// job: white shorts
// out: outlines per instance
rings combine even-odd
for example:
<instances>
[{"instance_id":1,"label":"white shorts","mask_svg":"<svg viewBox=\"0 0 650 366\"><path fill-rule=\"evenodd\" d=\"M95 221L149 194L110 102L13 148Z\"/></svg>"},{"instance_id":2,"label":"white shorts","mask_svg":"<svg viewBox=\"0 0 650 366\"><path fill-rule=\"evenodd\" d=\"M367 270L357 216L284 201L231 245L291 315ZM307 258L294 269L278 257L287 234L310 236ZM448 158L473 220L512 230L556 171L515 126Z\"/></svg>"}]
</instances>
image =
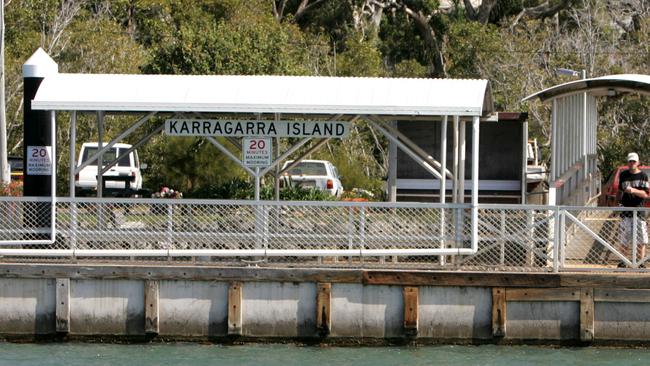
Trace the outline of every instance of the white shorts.
<instances>
[{"instance_id":1,"label":"white shorts","mask_svg":"<svg viewBox=\"0 0 650 366\"><path fill-rule=\"evenodd\" d=\"M633 231L633 227L634 217L622 217L619 227L619 242L624 246L631 246L633 239L632 235ZM636 239L638 244L648 244L648 237L647 224L645 218L637 218L637 235Z\"/></svg>"}]
</instances>

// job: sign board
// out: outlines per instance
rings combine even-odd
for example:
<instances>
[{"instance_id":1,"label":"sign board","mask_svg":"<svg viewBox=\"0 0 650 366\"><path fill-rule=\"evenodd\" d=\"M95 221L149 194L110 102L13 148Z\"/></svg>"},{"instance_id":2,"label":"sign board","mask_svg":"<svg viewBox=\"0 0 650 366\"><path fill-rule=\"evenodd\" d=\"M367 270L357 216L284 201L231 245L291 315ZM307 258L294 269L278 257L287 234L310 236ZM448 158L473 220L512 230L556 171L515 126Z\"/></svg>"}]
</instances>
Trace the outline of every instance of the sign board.
<instances>
[{"instance_id":1,"label":"sign board","mask_svg":"<svg viewBox=\"0 0 650 366\"><path fill-rule=\"evenodd\" d=\"M243 165L250 167L266 167L272 165L272 138L266 137L244 137L242 141Z\"/></svg>"},{"instance_id":2,"label":"sign board","mask_svg":"<svg viewBox=\"0 0 650 366\"><path fill-rule=\"evenodd\" d=\"M52 146L27 146L26 167L26 171L27 175L52 175L52 165L53 161L52 154Z\"/></svg>"},{"instance_id":3,"label":"sign board","mask_svg":"<svg viewBox=\"0 0 650 366\"><path fill-rule=\"evenodd\" d=\"M166 119L165 124L165 134L172 136L231 136L238 137L253 136L276 137L304 137L327 138L344 138L349 134L350 122L342 121L271 121L249 120L222 120L200 119Z\"/></svg>"}]
</instances>

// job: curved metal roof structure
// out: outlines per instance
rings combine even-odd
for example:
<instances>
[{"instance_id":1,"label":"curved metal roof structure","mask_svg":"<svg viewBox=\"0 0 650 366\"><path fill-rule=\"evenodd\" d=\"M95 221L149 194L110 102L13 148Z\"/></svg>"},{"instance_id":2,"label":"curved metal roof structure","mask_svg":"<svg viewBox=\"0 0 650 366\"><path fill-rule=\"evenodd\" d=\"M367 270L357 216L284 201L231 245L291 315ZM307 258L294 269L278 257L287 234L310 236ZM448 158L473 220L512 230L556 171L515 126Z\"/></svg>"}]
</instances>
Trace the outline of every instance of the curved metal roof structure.
<instances>
[{"instance_id":1,"label":"curved metal roof structure","mask_svg":"<svg viewBox=\"0 0 650 366\"><path fill-rule=\"evenodd\" d=\"M352 77L255 76L167 75L72 74L54 73L45 77L32 103L32 108L42 110L111 111L134 112L150 111L171 112L259 113L373 115L449 116L482 116L494 112L490 85L487 80L447 79L360 78Z\"/></svg>"},{"instance_id":2,"label":"curved metal roof structure","mask_svg":"<svg viewBox=\"0 0 650 366\"><path fill-rule=\"evenodd\" d=\"M522 101L526 101L538 98L543 101L557 97L575 93L588 92L595 96L604 96L611 95L612 91L616 94L625 93L637 93L650 95L650 75L636 74L622 74L618 75L611 75L595 78L578 80L554 86L535 93L524 98Z\"/></svg>"}]
</instances>

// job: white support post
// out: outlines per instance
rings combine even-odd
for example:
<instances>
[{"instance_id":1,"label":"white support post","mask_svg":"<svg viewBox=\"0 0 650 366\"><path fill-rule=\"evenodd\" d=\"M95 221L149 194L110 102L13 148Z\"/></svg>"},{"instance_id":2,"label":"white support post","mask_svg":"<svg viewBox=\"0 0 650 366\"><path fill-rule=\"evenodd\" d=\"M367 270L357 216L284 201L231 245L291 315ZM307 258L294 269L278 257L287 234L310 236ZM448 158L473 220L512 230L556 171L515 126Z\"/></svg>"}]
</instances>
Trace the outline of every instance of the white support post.
<instances>
[{"instance_id":1,"label":"white support post","mask_svg":"<svg viewBox=\"0 0 650 366\"><path fill-rule=\"evenodd\" d=\"M588 120L587 115L587 93L583 93L582 131L582 145L581 143L582 148L583 170L583 179L587 179L589 175L590 171L588 164L588 156L587 143L588 145L587 136L587 124ZM581 191L584 192L584 189Z\"/></svg>"},{"instance_id":2,"label":"white support post","mask_svg":"<svg viewBox=\"0 0 650 366\"><path fill-rule=\"evenodd\" d=\"M4 11L5 1L0 7L0 20L3 24L0 28L0 69L3 73L0 73L0 182L4 184L9 184L11 180L10 171L7 156L7 127L6 120L5 79L5 21L4 23L5 16Z\"/></svg>"},{"instance_id":3,"label":"white support post","mask_svg":"<svg viewBox=\"0 0 650 366\"><path fill-rule=\"evenodd\" d=\"M559 135L562 140L561 146L563 146L564 150L562 154L562 160L563 164L559 175L563 175L572 165L571 161L572 155L571 151L575 142L572 135L572 122L571 110L568 105L570 105L566 97L564 100L564 108L563 106L564 113L564 117L558 126L564 129ZM564 197L564 192L562 194Z\"/></svg>"},{"instance_id":4,"label":"white support post","mask_svg":"<svg viewBox=\"0 0 650 366\"><path fill-rule=\"evenodd\" d=\"M396 202L397 186L397 161L398 147L395 141L389 138L389 155L388 178L388 197L390 202ZM393 126L396 128L398 126ZM395 122L392 123L396 124Z\"/></svg>"},{"instance_id":5,"label":"white support post","mask_svg":"<svg viewBox=\"0 0 650 366\"><path fill-rule=\"evenodd\" d=\"M365 234L366 228L365 230L366 224L366 216L365 207L361 206L359 212L360 212L359 225L359 237L360 241L359 243L361 255L361 259L363 262L363 252L365 248L365 242L366 232Z\"/></svg>"},{"instance_id":6,"label":"white support post","mask_svg":"<svg viewBox=\"0 0 650 366\"><path fill-rule=\"evenodd\" d=\"M69 192L69 196L74 199L76 194L76 186L75 188L76 175L75 171L76 163L76 111L71 111L70 122L70 147L69 152L70 156L69 163L69 179L70 183ZM71 215L71 226L70 249L76 249L77 227L77 205L74 201L70 203Z\"/></svg>"},{"instance_id":7,"label":"white support post","mask_svg":"<svg viewBox=\"0 0 650 366\"><path fill-rule=\"evenodd\" d=\"M453 190L452 199L453 203L460 203L459 186L459 159L460 155L459 150L459 116L453 116L453 149L454 153L453 158ZM460 225L461 217L461 210L458 208L454 210L454 221L455 241L457 245L460 238L460 229L462 226Z\"/></svg>"},{"instance_id":8,"label":"white support post","mask_svg":"<svg viewBox=\"0 0 650 366\"><path fill-rule=\"evenodd\" d=\"M560 212L560 243L559 254L560 262L558 265L558 271L560 268L564 268L564 248L566 248L566 220L565 216L566 210L565 212L564 210Z\"/></svg>"},{"instance_id":9,"label":"white support post","mask_svg":"<svg viewBox=\"0 0 650 366\"><path fill-rule=\"evenodd\" d=\"M447 132L448 116L444 116L442 121L441 130L440 153L441 171L442 173L446 172L447 148ZM440 193L440 203L444 204L446 201L446 174L441 174Z\"/></svg>"},{"instance_id":10,"label":"white support post","mask_svg":"<svg viewBox=\"0 0 650 366\"><path fill-rule=\"evenodd\" d=\"M557 116L557 99L553 99L552 104L552 117L551 121L552 125L551 140L551 167L550 169L551 173L549 176L549 184L548 205L555 206L557 202L555 185L558 174L558 154L559 154L557 142L558 137Z\"/></svg>"},{"instance_id":11,"label":"white support post","mask_svg":"<svg viewBox=\"0 0 650 366\"><path fill-rule=\"evenodd\" d=\"M562 158L561 149L558 149L558 139L563 136L559 136L558 116L558 106L557 99L553 99L552 104L552 114L551 121L552 125L551 142L551 173L549 179L548 206L557 206L557 191L556 184L558 176L558 165ZM557 256L558 249L559 235L556 219L557 220L553 212L549 211L548 214L554 215L554 218L550 220L548 228L548 236L553 241L547 244L548 246L555 245L556 255ZM557 267L554 262L553 269L555 270L559 270L559 264L558 262ZM563 224L564 222L558 223Z\"/></svg>"},{"instance_id":12,"label":"white support post","mask_svg":"<svg viewBox=\"0 0 650 366\"><path fill-rule=\"evenodd\" d=\"M76 163L76 156L75 158L76 150L76 111L71 111L70 122L70 134L69 165L69 196L74 199L75 195L75 181L76 175L75 171Z\"/></svg>"},{"instance_id":13,"label":"white support post","mask_svg":"<svg viewBox=\"0 0 650 366\"><path fill-rule=\"evenodd\" d=\"M479 146L480 124L480 120L479 116L474 116L472 123L472 195L471 199L472 207L472 219L471 223L472 227L472 250L475 251L478 249L478 207L479 185Z\"/></svg>"},{"instance_id":14,"label":"white support post","mask_svg":"<svg viewBox=\"0 0 650 366\"><path fill-rule=\"evenodd\" d=\"M460 126L459 137L459 177L458 181L459 197L459 203L465 203L465 184L466 150L466 127L467 121L460 121L459 128Z\"/></svg>"},{"instance_id":15,"label":"white support post","mask_svg":"<svg viewBox=\"0 0 650 366\"><path fill-rule=\"evenodd\" d=\"M51 193L50 218L50 225L51 231L49 243L51 244L55 243L56 239L56 209L57 204L56 183L57 172L56 163L56 158L55 160L56 152L54 150L57 145L56 132L56 116L54 111L50 111L50 130L51 138L53 149L52 153L53 155L53 159L50 184Z\"/></svg>"},{"instance_id":16,"label":"white support post","mask_svg":"<svg viewBox=\"0 0 650 366\"><path fill-rule=\"evenodd\" d=\"M280 201L280 165L276 163L275 170L275 178L274 183L275 199L276 201ZM276 137L275 140L275 156L276 160L279 156L280 144L280 139Z\"/></svg>"},{"instance_id":17,"label":"white support post","mask_svg":"<svg viewBox=\"0 0 650 366\"><path fill-rule=\"evenodd\" d=\"M452 202L454 203L458 203L458 162L460 157L460 153L458 151L458 145L459 140L458 135L458 125L459 123L458 116L454 116L454 118L452 126L454 130L454 177L453 181L454 185L452 192L453 192L452 197L453 197Z\"/></svg>"},{"instance_id":18,"label":"white support post","mask_svg":"<svg viewBox=\"0 0 650 366\"><path fill-rule=\"evenodd\" d=\"M104 115L104 111L98 111L97 114L98 140L98 148L99 152L97 164L97 197L102 199L103 193L103 175L99 174L103 166L103 159L104 153L103 149Z\"/></svg>"},{"instance_id":19,"label":"white support post","mask_svg":"<svg viewBox=\"0 0 650 366\"><path fill-rule=\"evenodd\" d=\"M255 246L256 249L263 249L264 229L265 224L264 219L264 207L259 204L255 204L255 231L256 235ZM259 203L260 199L260 168L255 166L255 172L254 177L255 181L254 188L254 198L255 202Z\"/></svg>"},{"instance_id":20,"label":"white support post","mask_svg":"<svg viewBox=\"0 0 650 366\"><path fill-rule=\"evenodd\" d=\"M632 249L631 253L632 257L631 259L632 265L633 268L637 268L637 252L638 248L637 247L638 239L637 230L639 229L637 221L638 215L638 211L634 210L633 212L632 231Z\"/></svg>"},{"instance_id":21,"label":"white support post","mask_svg":"<svg viewBox=\"0 0 650 366\"><path fill-rule=\"evenodd\" d=\"M560 249L562 245L562 230L563 221L560 216L561 214L559 207L556 206L553 213L554 217L553 222L553 244L551 248L552 258L552 264L553 272L556 273L559 271L559 257ZM535 243L532 244L535 245Z\"/></svg>"},{"instance_id":22,"label":"white support post","mask_svg":"<svg viewBox=\"0 0 650 366\"><path fill-rule=\"evenodd\" d=\"M274 172L275 177L274 178L274 199L279 202L280 198L280 175L279 173L280 169L279 164L275 164ZM271 140L275 140L275 147L274 160L278 159L280 155L280 140L277 136L276 138ZM280 119L280 115L275 112L274 117L275 122L278 122Z\"/></svg>"},{"instance_id":23,"label":"white support post","mask_svg":"<svg viewBox=\"0 0 650 366\"><path fill-rule=\"evenodd\" d=\"M259 201L260 199L260 169L261 168L257 167L255 169L255 188L254 197L255 201Z\"/></svg>"},{"instance_id":24,"label":"white support post","mask_svg":"<svg viewBox=\"0 0 650 366\"><path fill-rule=\"evenodd\" d=\"M550 182L551 186L549 186L548 197L548 205L551 206L555 206L557 201L557 190L555 186L555 182Z\"/></svg>"},{"instance_id":25,"label":"white support post","mask_svg":"<svg viewBox=\"0 0 650 366\"><path fill-rule=\"evenodd\" d=\"M528 121L523 122L522 131L522 156L523 162L522 160L521 185L521 204L526 204L527 200L527 163L528 141Z\"/></svg>"},{"instance_id":26,"label":"white support post","mask_svg":"<svg viewBox=\"0 0 650 366\"><path fill-rule=\"evenodd\" d=\"M439 196L441 205L446 203L446 174L443 173L446 172L447 138L447 132L448 116L444 115L441 126L440 154L441 172L443 172L440 185ZM440 248L445 249L445 227L446 221L445 208L441 208L440 223ZM445 256L440 256L440 265L445 265Z\"/></svg>"},{"instance_id":27,"label":"white support post","mask_svg":"<svg viewBox=\"0 0 650 366\"><path fill-rule=\"evenodd\" d=\"M564 166L564 144L563 142L566 131L565 114L565 108L559 109L563 102L558 102L556 98L554 105L556 109L555 124L555 141L556 145L555 150L552 154L556 154L556 160L555 158L556 165L555 172L555 176L554 180L558 178L562 174ZM560 120L563 123L560 126Z\"/></svg>"}]
</instances>

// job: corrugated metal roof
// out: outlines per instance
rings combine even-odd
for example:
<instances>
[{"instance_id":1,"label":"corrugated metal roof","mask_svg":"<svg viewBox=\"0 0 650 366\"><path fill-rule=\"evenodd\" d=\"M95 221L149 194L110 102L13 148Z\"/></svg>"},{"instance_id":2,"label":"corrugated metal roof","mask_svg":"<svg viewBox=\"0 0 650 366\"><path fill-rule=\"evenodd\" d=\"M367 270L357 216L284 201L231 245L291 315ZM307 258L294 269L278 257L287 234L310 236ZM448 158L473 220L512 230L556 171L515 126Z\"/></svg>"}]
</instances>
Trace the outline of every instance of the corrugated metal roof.
<instances>
[{"instance_id":1,"label":"corrugated metal roof","mask_svg":"<svg viewBox=\"0 0 650 366\"><path fill-rule=\"evenodd\" d=\"M554 86L535 93L526 97L522 101L538 98L543 101L553 98L579 92L588 92L594 95L601 96L608 95L608 90L614 90L618 93L630 92L650 95L650 75L636 74L622 74L618 75L610 75L596 78L586 79L582 79Z\"/></svg>"},{"instance_id":2,"label":"corrugated metal roof","mask_svg":"<svg viewBox=\"0 0 650 366\"><path fill-rule=\"evenodd\" d=\"M347 114L436 116L443 115L478 116L493 113L493 106L490 86L487 80L318 77L272 76L139 75L98 74L68 74L62 73L45 77L32 103L32 108L42 110L113 111L147 111L174 112L178 111L250 113Z\"/></svg>"}]
</instances>

